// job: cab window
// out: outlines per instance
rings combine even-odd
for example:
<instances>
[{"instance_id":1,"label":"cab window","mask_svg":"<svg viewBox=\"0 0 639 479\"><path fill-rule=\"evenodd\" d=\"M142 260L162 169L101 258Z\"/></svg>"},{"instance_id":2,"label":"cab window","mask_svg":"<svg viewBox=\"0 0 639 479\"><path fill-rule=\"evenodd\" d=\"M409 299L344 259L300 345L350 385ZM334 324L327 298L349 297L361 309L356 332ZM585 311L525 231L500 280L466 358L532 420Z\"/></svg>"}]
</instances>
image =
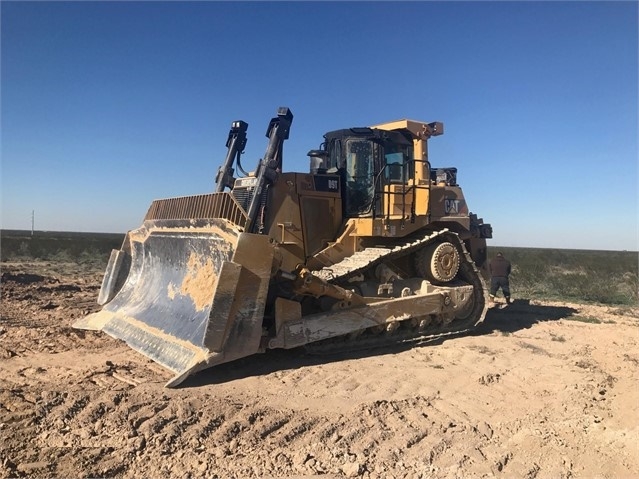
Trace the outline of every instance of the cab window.
<instances>
[{"instance_id":1,"label":"cab window","mask_svg":"<svg viewBox=\"0 0 639 479\"><path fill-rule=\"evenodd\" d=\"M359 215L369 213L371 209L374 198L374 181L375 177L374 166L374 153L373 142L366 140L349 139L346 144L346 161L345 168L346 190L347 194L346 201L346 210L348 215Z\"/></svg>"},{"instance_id":2,"label":"cab window","mask_svg":"<svg viewBox=\"0 0 639 479\"><path fill-rule=\"evenodd\" d=\"M413 176L414 167L412 163L407 160L413 155L408 146L389 143L384 146L385 167L384 176L387 182L394 183L404 183Z\"/></svg>"}]
</instances>

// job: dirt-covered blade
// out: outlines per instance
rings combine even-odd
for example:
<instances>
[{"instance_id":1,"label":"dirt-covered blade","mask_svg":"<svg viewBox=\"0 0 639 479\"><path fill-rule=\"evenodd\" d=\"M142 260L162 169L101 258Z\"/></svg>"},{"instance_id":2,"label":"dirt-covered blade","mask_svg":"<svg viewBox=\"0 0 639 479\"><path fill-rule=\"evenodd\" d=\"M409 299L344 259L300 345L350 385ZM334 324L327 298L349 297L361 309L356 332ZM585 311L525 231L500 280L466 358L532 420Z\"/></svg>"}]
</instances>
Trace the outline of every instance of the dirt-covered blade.
<instances>
[{"instance_id":1,"label":"dirt-covered blade","mask_svg":"<svg viewBox=\"0 0 639 479\"><path fill-rule=\"evenodd\" d=\"M169 385L176 385L191 372L258 352L262 330L262 320L271 267L272 251L266 237L239 232L223 220L191 221L167 221L146 221L143 227L128 234L123 249L113 253L99 297L106 302L102 310L75 323L76 328L101 330L116 338L126 341L129 346L177 374ZM117 260L124 255L126 260Z\"/></svg>"}]
</instances>

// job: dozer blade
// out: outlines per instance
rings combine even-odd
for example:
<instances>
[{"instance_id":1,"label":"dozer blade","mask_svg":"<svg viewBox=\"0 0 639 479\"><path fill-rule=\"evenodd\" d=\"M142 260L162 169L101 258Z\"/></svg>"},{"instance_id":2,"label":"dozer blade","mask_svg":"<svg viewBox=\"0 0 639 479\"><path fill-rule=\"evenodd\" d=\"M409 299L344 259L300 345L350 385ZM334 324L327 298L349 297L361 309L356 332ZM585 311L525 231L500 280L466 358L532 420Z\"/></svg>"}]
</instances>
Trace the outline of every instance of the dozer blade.
<instances>
[{"instance_id":1,"label":"dozer blade","mask_svg":"<svg viewBox=\"0 0 639 479\"><path fill-rule=\"evenodd\" d=\"M127 234L122 250L113 250L98 301L105 306L101 311L76 322L73 326L80 329L102 330L115 338L123 340L131 347L177 374L166 386L175 386L195 371L258 352L262 333L262 322L273 256L273 251L267 236L243 233L234 225L222 219L147 221L142 227Z\"/></svg>"}]
</instances>

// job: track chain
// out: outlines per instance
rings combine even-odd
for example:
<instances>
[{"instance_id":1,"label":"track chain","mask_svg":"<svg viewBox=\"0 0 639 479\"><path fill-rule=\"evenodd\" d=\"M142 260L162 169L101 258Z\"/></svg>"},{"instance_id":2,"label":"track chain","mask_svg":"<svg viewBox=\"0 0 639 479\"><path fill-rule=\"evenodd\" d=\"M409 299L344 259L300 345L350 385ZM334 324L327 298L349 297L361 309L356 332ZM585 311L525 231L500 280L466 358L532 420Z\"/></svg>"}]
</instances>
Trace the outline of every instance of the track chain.
<instances>
[{"instance_id":1,"label":"track chain","mask_svg":"<svg viewBox=\"0 0 639 479\"><path fill-rule=\"evenodd\" d=\"M314 355L326 355L355 352L395 346L397 345L414 346L442 339L471 331L474 325L474 320L465 320L463 321L455 321L445 326L439 325L429 327L422 331L406 329L399 332L387 333L381 333L374 335L363 335L354 339L348 339L347 335L307 344L303 347L307 353Z\"/></svg>"},{"instance_id":2,"label":"track chain","mask_svg":"<svg viewBox=\"0 0 639 479\"><path fill-rule=\"evenodd\" d=\"M472 284L474 291L481 292L483 303L473 316L462 320L459 319L447 324L431 324L425 330L409 329L403 329L392 333L366 334L353 339L346 337L338 337L305 345L306 351L311 354L331 354L380 348L397 344L410 345L415 345L436 340L448 336L463 333L471 329L483 320L486 314L488 301L488 293L486 285L470 254L457 234L445 229L424 237L392 247L377 247L367 248L335 264L312 273L332 284L346 280L385 261L400 257L422 248L426 244L439 237L453 238L462 251L462 261L460 265L460 273Z\"/></svg>"},{"instance_id":3,"label":"track chain","mask_svg":"<svg viewBox=\"0 0 639 479\"><path fill-rule=\"evenodd\" d=\"M335 264L313 272L313 275L317 276L329 282L337 282L342 281L359 274L365 270L376 266L384 261L400 257L422 247L437 237L447 234L453 234L447 228L424 237L392 247L375 247L367 248L352 255Z\"/></svg>"}]
</instances>

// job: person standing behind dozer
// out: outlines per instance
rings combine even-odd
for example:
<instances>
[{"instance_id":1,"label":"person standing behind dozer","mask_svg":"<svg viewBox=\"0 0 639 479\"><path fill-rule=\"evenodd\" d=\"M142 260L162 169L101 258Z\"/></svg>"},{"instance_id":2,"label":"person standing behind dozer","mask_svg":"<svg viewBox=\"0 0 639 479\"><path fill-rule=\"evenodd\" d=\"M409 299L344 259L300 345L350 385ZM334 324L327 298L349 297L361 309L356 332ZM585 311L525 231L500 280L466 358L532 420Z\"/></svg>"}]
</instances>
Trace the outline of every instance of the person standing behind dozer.
<instances>
[{"instance_id":1,"label":"person standing behind dozer","mask_svg":"<svg viewBox=\"0 0 639 479\"><path fill-rule=\"evenodd\" d=\"M511 272L511 263L504 257L502 252L498 252L495 258L492 259L489 264L489 268L491 276L490 301L494 303L495 296L499 288L501 288L507 304L511 304L509 282L509 276Z\"/></svg>"}]
</instances>

